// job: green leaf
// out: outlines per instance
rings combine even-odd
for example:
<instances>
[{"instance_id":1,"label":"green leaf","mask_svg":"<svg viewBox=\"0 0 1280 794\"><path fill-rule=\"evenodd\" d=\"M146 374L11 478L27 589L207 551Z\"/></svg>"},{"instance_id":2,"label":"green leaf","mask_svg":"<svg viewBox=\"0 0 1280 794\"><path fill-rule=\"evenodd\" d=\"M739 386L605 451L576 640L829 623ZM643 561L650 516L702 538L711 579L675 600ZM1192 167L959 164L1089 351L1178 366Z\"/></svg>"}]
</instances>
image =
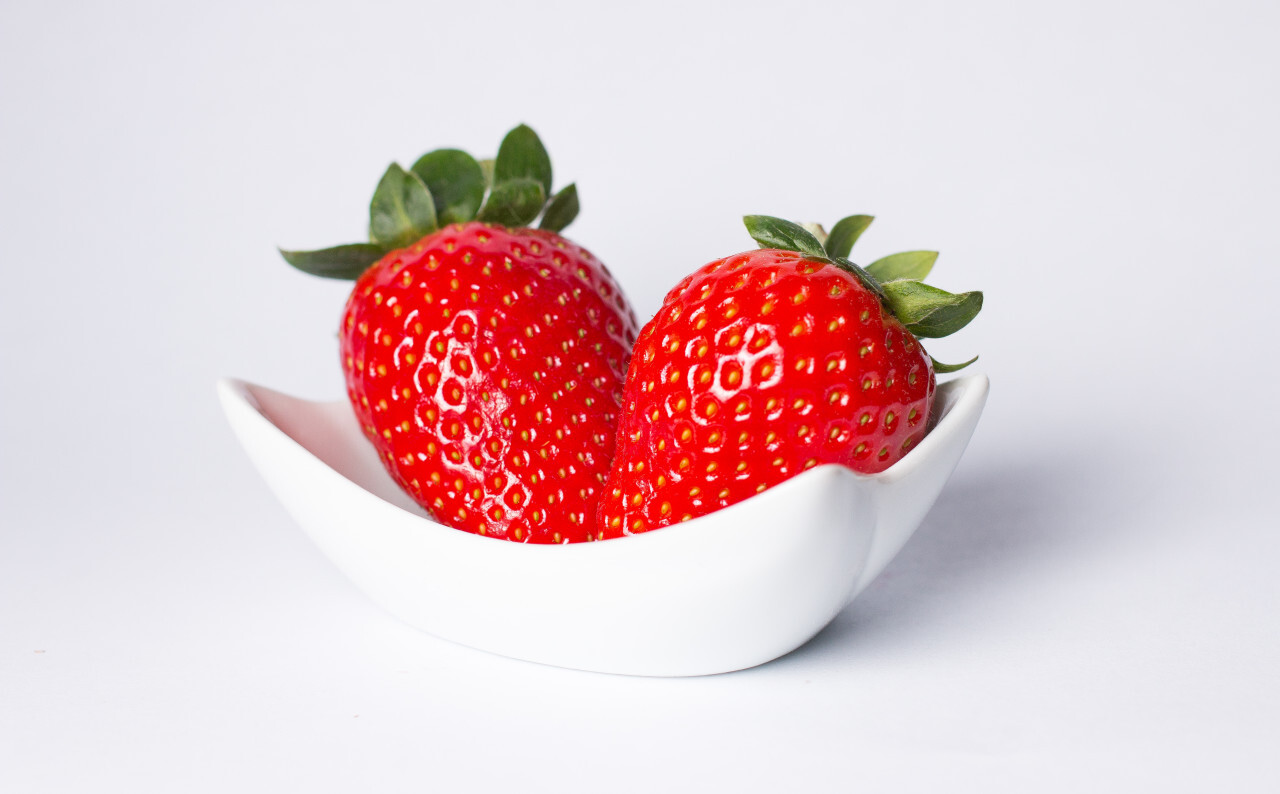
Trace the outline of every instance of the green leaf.
<instances>
[{"instance_id":1,"label":"green leaf","mask_svg":"<svg viewBox=\"0 0 1280 794\"><path fill-rule=\"evenodd\" d=\"M559 232L569 225L576 217L579 211L579 202L576 189L576 184L571 183L556 194L547 205L539 228Z\"/></svg>"},{"instance_id":2,"label":"green leaf","mask_svg":"<svg viewBox=\"0 0 1280 794\"><path fill-rule=\"evenodd\" d=\"M368 267L380 259L386 253L380 246L368 243L357 243L344 245L313 251L291 251L279 249L282 256L289 264L302 271L312 275L328 278L351 280L358 278Z\"/></svg>"},{"instance_id":3,"label":"green leaf","mask_svg":"<svg viewBox=\"0 0 1280 794\"><path fill-rule=\"evenodd\" d=\"M525 226L537 217L545 202L545 193L541 184L531 179L517 179L496 183L476 218L481 221L495 223L510 227Z\"/></svg>"},{"instance_id":4,"label":"green leaf","mask_svg":"<svg viewBox=\"0 0 1280 794\"><path fill-rule=\"evenodd\" d=\"M938 252L928 251L910 251L890 255L877 260L866 267L867 271L882 283L903 279L923 280L927 277L938 257Z\"/></svg>"},{"instance_id":5,"label":"green leaf","mask_svg":"<svg viewBox=\"0 0 1280 794\"><path fill-rule=\"evenodd\" d=\"M379 183L370 205L370 240L386 249L408 246L423 236L437 229L435 206L431 195L421 178L394 163L389 166Z\"/></svg>"},{"instance_id":6,"label":"green leaf","mask_svg":"<svg viewBox=\"0 0 1280 794\"><path fill-rule=\"evenodd\" d=\"M415 162L411 169L424 183L433 200L435 214L441 226L453 223L464 223L474 218L483 201L486 188L485 177L480 165L466 152L455 149L440 149L425 154Z\"/></svg>"},{"instance_id":7,"label":"green leaf","mask_svg":"<svg viewBox=\"0 0 1280 794\"><path fill-rule=\"evenodd\" d=\"M491 158L478 161L478 165L480 166L484 180L486 190L492 187L494 179L494 167L495 161Z\"/></svg>"},{"instance_id":8,"label":"green leaf","mask_svg":"<svg viewBox=\"0 0 1280 794\"><path fill-rule=\"evenodd\" d=\"M847 258L857 240L874 220L873 216L865 215L855 215L846 217L837 222L827 237L825 248L828 254L835 258Z\"/></svg>"},{"instance_id":9,"label":"green leaf","mask_svg":"<svg viewBox=\"0 0 1280 794\"><path fill-rule=\"evenodd\" d=\"M842 258L835 258L830 260L835 266L848 272L858 279L861 284L867 289L882 300L885 298L883 290L879 282L865 270L848 259Z\"/></svg>"},{"instance_id":10,"label":"green leaf","mask_svg":"<svg viewBox=\"0 0 1280 794\"><path fill-rule=\"evenodd\" d=\"M961 370L977 361L979 356L975 356L970 360L960 364L951 365L942 363L930 356L934 371L938 374L947 374Z\"/></svg>"},{"instance_id":11,"label":"green leaf","mask_svg":"<svg viewBox=\"0 0 1280 794\"><path fill-rule=\"evenodd\" d=\"M947 336L959 330L969 323L980 311L983 299L981 291L953 294L915 280L896 280L882 284L887 305L899 320L918 338L937 338Z\"/></svg>"},{"instance_id":12,"label":"green leaf","mask_svg":"<svg viewBox=\"0 0 1280 794\"><path fill-rule=\"evenodd\" d=\"M822 225L818 223L806 222L799 225L814 236L817 241L825 248L826 242L828 238L828 234Z\"/></svg>"},{"instance_id":13,"label":"green leaf","mask_svg":"<svg viewBox=\"0 0 1280 794\"><path fill-rule=\"evenodd\" d=\"M799 225L776 217L760 215L744 216L744 222L750 235L761 247L795 251L825 259L827 254L814 235Z\"/></svg>"},{"instance_id":14,"label":"green leaf","mask_svg":"<svg viewBox=\"0 0 1280 794\"><path fill-rule=\"evenodd\" d=\"M535 132L527 126L522 124L509 132L501 143L494 165L494 185L520 179L530 179L542 185L544 197L551 195L552 169L549 156Z\"/></svg>"}]
</instances>

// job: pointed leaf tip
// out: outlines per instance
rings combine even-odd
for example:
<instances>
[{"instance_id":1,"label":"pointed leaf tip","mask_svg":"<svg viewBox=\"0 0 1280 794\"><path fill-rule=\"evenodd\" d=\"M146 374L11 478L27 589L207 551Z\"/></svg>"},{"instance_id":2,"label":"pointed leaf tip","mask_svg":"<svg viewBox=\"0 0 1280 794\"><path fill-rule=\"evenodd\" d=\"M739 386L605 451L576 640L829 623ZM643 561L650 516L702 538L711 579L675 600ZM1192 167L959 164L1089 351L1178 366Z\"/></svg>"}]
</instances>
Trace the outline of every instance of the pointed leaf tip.
<instances>
[{"instance_id":1,"label":"pointed leaf tip","mask_svg":"<svg viewBox=\"0 0 1280 794\"><path fill-rule=\"evenodd\" d=\"M826 252L834 258L847 258L856 242L871 224L875 217L867 215L856 215L843 218L833 226L825 244Z\"/></svg>"},{"instance_id":2,"label":"pointed leaf tip","mask_svg":"<svg viewBox=\"0 0 1280 794\"><path fill-rule=\"evenodd\" d=\"M311 275L328 278L348 280L355 280L370 266L379 260L386 253L380 246L368 243L356 243L312 251L298 251L278 249L283 258L292 266Z\"/></svg>"},{"instance_id":3,"label":"pointed leaf tip","mask_svg":"<svg viewBox=\"0 0 1280 794\"><path fill-rule=\"evenodd\" d=\"M494 162L493 177L494 184L520 179L532 179L542 186L544 197L551 195L552 179L552 167L548 153L536 133L528 125L521 124L507 133L500 146Z\"/></svg>"},{"instance_id":4,"label":"pointed leaf tip","mask_svg":"<svg viewBox=\"0 0 1280 794\"><path fill-rule=\"evenodd\" d=\"M939 255L936 251L909 251L890 255L877 260L866 267L867 271L882 283L903 279L923 281L931 271Z\"/></svg>"},{"instance_id":5,"label":"pointed leaf tip","mask_svg":"<svg viewBox=\"0 0 1280 794\"><path fill-rule=\"evenodd\" d=\"M394 248L407 246L438 228L434 201L424 182L417 174L405 170L396 163L391 163L379 182L370 205L370 240L383 248Z\"/></svg>"},{"instance_id":6,"label":"pointed leaf tip","mask_svg":"<svg viewBox=\"0 0 1280 794\"><path fill-rule=\"evenodd\" d=\"M896 280L882 284L888 307L913 335L920 338L940 338L956 332L968 324L982 310L983 294L978 291L954 294L915 280Z\"/></svg>"},{"instance_id":7,"label":"pointed leaf tip","mask_svg":"<svg viewBox=\"0 0 1280 794\"><path fill-rule=\"evenodd\" d=\"M935 373L940 374L947 374L959 371L978 361L979 356L975 356L969 360L960 364L949 365L938 361L931 356L930 359Z\"/></svg>"},{"instance_id":8,"label":"pointed leaf tip","mask_svg":"<svg viewBox=\"0 0 1280 794\"><path fill-rule=\"evenodd\" d=\"M798 224L771 216L761 215L749 215L742 218L751 237L763 248L770 248L794 251L825 259L827 255L825 250L814 235Z\"/></svg>"},{"instance_id":9,"label":"pointed leaf tip","mask_svg":"<svg viewBox=\"0 0 1280 794\"><path fill-rule=\"evenodd\" d=\"M556 194L547 205L539 228L559 233L576 218L579 211L579 201L576 189L576 183L571 183Z\"/></svg>"}]
</instances>

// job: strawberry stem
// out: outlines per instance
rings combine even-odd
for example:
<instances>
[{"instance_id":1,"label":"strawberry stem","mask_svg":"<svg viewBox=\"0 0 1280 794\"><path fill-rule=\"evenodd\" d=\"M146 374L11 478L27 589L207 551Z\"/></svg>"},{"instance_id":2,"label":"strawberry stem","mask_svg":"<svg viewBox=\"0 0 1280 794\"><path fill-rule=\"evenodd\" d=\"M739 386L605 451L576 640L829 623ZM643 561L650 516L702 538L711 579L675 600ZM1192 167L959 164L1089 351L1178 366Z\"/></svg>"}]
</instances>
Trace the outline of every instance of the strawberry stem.
<instances>
[{"instance_id":1,"label":"strawberry stem","mask_svg":"<svg viewBox=\"0 0 1280 794\"><path fill-rule=\"evenodd\" d=\"M876 295L885 309L901 321L912 334L919 338L937 338L952 334L964 327L975 317L982 307L983 294L977 291L954 294L923 283L939 255L932 251L909 251L881 258L865 269L845 258L854 243L871 222L872 216L849 216L836 224L824 247L818 236L804 226L772 216L748 215L743 220L751 237L764 248L794 251L816 260L828 263L852 275L869 291ZM961 365L940 365L940 372L953 371L968 365L971 361Z\"/></svg>"},{"instance_id":2,"label":"strawberry stem","mask_svg":"<svg viewBox=\"0 0 1280 794\"><path fill-rule=\"evenodd\" d=\"M354 280L391 250L406 247L445 225L478 220L514 228L532 225L541 214L543 229L559 232L575 219L579 208L576 186L572 184L553 195L551 161L537 134L526 125L520 125L506 134L495 159L479 161L458 149L438 149L421 156L408 171L393 162L384 173L370 205L370 241L310 251L279 250L287 262L299 270L321 277Z\"/></svg>"}]
</instances>

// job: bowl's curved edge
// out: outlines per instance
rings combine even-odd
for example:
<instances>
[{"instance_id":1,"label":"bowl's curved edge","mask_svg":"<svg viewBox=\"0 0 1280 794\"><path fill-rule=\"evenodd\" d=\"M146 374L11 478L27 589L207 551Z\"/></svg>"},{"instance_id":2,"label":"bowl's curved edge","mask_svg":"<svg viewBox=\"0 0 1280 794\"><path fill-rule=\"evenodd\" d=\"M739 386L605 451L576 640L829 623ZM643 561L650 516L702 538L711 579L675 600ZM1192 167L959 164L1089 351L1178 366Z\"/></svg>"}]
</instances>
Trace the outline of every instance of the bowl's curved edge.
<instances>
[{"instance_id":1,"label":"bowl's curved edge","mask_svg":"<svg viewBox=\"0 0 1280 794\"><path fill-rule=\"evenodd\" d=\"M919 526L939 496L966 449L984 409L990 390L989 377L979 373L955 379L939 386L939 394L945 401L936 424L915 449L894 466L871 478L876 489L877 523L874 542L867 561L849 598L850 602L874 580L903 547Z\"/></svg>"},{"instance_id":2,"label":"bowl's curved edge","mask_svg":"<svg viewBox=\"0 0 1280 794\"><path fill-rule=\"evenodd\" d=\"M565 667L637 675L704 675L752 667L782 655L804 643L832 619L865 583L869 556L884 555L870 528L878 522L862 498L868 484L912 479L897 466L879 475L861 476L839 466L823 466L712 516L618 541L549 548L507 543L449 529L348 477L270 418L261 404L266 394L340 413L345 403L319 403L298 399L231 377L218 381L219 396L238 437L279 498L330 559L375 601L412 625L443 638L502 655ZM466 577L483 576L490 567L518 582L514 589L496 593L495 604L529 584L529 571L538 570L541 583L572 578L621 597L601 599L595 612L575 607L576 619L567 623L551 611L528 608L514 620L495 620L480 603L446 617L430 607L469 589ZM759 603L774 634L764 642L758 614L694 654L688 649L703 640L708 624L724 628L735 622L721 614L675 626L699 591L696 580L734 547L755 550L717 572L742 590L741 571L768 578L779 572L778 558L788 558L802 569L822 569L822 576L795 576L787 569L769 581L767 595ZM858 521L826 521L821 510L799 523L813 532L796 531L790 498L826 494L803 502L846 500L843 512ZM643 583L656 575L666 579L676 568L687 571L676 583L677 597L655 607ZM964 410L967 388L953 381L939 388L958 395L932 433L950 435L956 409ZM672 638L669 648L640 647L627 633L645 625ZM600 648L582 640L584 628L608 623L632 627L600 639ZM316 476L324 483L322 505L312 504L299 482ZM771 613L769 604L807 587L805 599ZM398 493L369 448L372 463ZM625 587L618 581L642 571ZM441 558L460 563L441 569ZM928 454L923 441L916 454ZM838 556L822 552L839 547Z\"/></svg>"},{"instance_id":3,"label":"bowl's curved edge","mask_svg":"<svg viewBox=\"0 0 1280 794\"><path fill-rule=\"evenodd\" d=\"M315 411L347 416L351 427L356 427L345 400L320 401L297 397L234 377L222 377L217 380L216 387L224 411L231 420L234 414L244 419L244 407L250 408L253 416L287 437L313 457L377 498L413 515L424 524L424 531L453 533L457 531L437 522L407 496L385 472L371 446L364 442L341 449L341 456L347 459L361 459L360 473L343 470L344 460L316 448L313 440L299 438L296 430L281 426L280 416L263 404L263 398L284 400L293 406L304 406ZM944 401L930 431L913 452L885 471L874 475L858 474L838 464L826 464L799 474L791 481L804 479L823 469L838 468L860 480L892 486L915 477L924 461L947 439L949 447L953 437L963 436L965 444L973 433L989 393L989 379L985 374L977 373L958 377L940 384L936 393ZM644 533L646 537L677 531L702 522L705 517ZM496 542L491 539L475 537L478 542ZM742 504L761 498L762 494L747 499ZM526 548L538 548L532 544L514 544Z\"/></svg>"},{"instance_id":4,"label":"bowl's curved edge","mask_svg":"<svg viewBox=\"0 0 1280 794\"><path fill-rule=\"evenodd\" d=\"M847 487L850 473L840 468L779 487L771 498L737 506L671 531L656 531L617 541L561 546L536 546L510 543L452 530L400 509L344 477L269 420L253 385L229 378L218 387L230 421L248 455L287 510L323 552L367 596L405 622L441 638L500 655L569 668L649 676L711 675L763 664L803 644L837 614L868 550L875 519L858 490Z\"/></svg>"}]
</instances>

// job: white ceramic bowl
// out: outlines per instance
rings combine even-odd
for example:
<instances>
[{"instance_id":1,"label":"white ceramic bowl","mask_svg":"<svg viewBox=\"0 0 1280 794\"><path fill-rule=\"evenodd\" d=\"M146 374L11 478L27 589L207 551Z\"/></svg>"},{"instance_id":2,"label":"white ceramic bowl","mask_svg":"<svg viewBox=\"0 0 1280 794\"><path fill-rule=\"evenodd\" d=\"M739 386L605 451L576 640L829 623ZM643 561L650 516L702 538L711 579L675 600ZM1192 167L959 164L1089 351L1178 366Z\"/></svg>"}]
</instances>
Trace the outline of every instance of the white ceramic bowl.
<instances>
[{"instance_id":1,"label":"white ceramic bowl","mask_svg":"<svg viewBox=\"0 0 1280 794\"><path fill-rule=\"evenodd\" d=\"M586 544L524 545L463 532L435 523L403 493L384 470L346 402L316 403L229 378L218 383L225 413L248 454L286 508L325 553L365 594L403 621L437 636L501 655L570 668L639 675L682 676L725 672L759 665L796 649L828 624L887 564L923 520L963 453L984 407L989 386L985 375L967 375L938 387L939 422L914 451L884 473L865 477L838 465L820 466L734 506L688 522L626 538Z\"/></svg>"}]
</instances>

